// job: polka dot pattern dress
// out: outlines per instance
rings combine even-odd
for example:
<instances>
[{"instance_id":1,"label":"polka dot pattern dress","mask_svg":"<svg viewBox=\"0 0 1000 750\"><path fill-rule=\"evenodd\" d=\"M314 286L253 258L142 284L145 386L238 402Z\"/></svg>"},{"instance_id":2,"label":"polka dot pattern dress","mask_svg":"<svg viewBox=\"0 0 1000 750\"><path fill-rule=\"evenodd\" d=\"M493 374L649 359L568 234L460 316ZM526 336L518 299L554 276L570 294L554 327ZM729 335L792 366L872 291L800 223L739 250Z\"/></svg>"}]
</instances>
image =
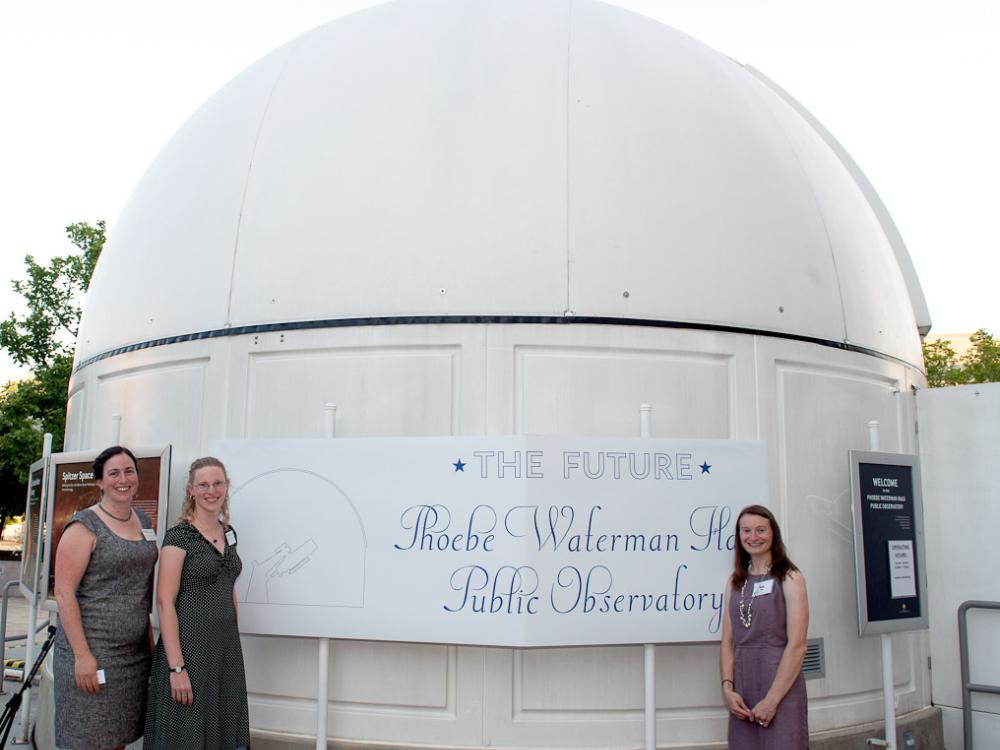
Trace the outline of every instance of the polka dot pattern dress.
<instances>
[{"instance_id":1,"label":"polka dot pattern dress","mask_svg":"<svg viewBox=\"0 0 1000 750\"><path fill-rule=\"evenodd\" d=\"M163 545L177 547L186 551L176 603L181 650L192 687L193 704L187 707L171 700L169 667L161 638L153 654L143 750L232 750L249 745L249 725L244 666L233 598L234 584L243 567L234 542L236 533L227 528L225 550L221 554L192 524L183 521L166 532Z\"/></svg>"}]
</instances>

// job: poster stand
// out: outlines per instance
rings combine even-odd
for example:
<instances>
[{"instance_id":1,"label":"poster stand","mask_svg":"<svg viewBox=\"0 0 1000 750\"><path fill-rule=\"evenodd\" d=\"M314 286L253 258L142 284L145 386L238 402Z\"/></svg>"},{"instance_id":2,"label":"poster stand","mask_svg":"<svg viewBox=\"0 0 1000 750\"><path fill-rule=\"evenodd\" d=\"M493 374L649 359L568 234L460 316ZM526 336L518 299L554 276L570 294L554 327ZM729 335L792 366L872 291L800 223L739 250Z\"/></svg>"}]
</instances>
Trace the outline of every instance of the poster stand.
<instances>
[{"instance_id":1,"label":"poster stand","mask_svg":"<svg viewBox=\"0 0 1000 750\"><path fill-rule=\"evenodd\" d=\"M897 750L892 644L891 633L926 628L928 624L926 610L926 581L923 571L923 545L922 512L918 459L915 455L880 452L880 424L873 419L868 424L869 451L849 451L853 516L859 636L879 635L881 648L883 706L886 738L869 738L868 744Z\"/></svg>"},{"instance_id":2,"label":"poster stand","mask_svg":"<svg viewBox=\"0 0 1000 750\"><path fill-rule=\"evenodd\" d=\"M45 503L48 487L49 463L52 450L52 433L45 433L43 440L43 450L41 482L38 488L38 500L37 528L27 530L36 537L31 555L24 555L22 562L22 583L21 588L28 602L29 609L25 655L25 664L32 664L35 657L35 635L37 628L37 607L40 594L40 575L44 558L45 530L46 520ZM19 742L27 743L30 721L31 691L29 686L23 693L23 700L19 730ZM32 470L29 476L29 506L26 512L26 517L30 518L33 514L30 506L32 498L32 481L36 475L37 463L32 465ZM30 573L29 587L24 586L25 572Z\"/></svg>"}]
</instances>

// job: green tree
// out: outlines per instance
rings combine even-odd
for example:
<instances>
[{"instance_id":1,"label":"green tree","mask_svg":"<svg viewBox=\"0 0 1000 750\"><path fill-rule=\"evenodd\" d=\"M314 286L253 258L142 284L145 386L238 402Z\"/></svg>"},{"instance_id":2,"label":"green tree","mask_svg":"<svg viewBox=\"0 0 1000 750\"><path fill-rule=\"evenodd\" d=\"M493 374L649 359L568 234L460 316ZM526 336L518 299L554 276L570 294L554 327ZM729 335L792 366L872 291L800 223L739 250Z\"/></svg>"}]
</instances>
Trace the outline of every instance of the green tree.
<instances>
[{"instance_id":1,"label":"green tree","mask_svg":"<svg viewBox=\"0 0 1000 750\"><path fill-rule=\"evenodd\" d=\"M993 382L1000 382L1000 343L986 329L979 329L970 336L971 348L960 358L948 341L939 340L923 343L923 353L929 388L965 384Z\"/></svg>"},{"instance_id":2,"label":"green tree","mask_svg":"<svg viewBox=\"0 0 1000 750\"><path fill-rule=\"evenodd\" d=\"M977 383L1000 382L1000 343L989 333L984 329L980 329L971 335L970 339L972 346L962 359L963 368L967 376L967 383Z\"/></svg>"},{"instance_id":3,"label":"green tree","mask_svg":"<svg viewBox=\"0 0 1000 750\"><path fill-rule=\"evenodd\" d=\"M12 312L6 320L0 321L0 345L17 364L29 368L29 375L22 380L9 383L0 390L0 531L9 516L23 512L29 465L41 455L44 432L53 433L53 450L61 449L63 442L69 379L72 371L73 353L81 315L82 296L88 288L93 271L105 241L105 221L99 221L94 225L84 222L66 226L67 236L78 250L67 255L55 257L46 265L41 265L30 255L25 257L26 278L12 282L12 286L25 300L26 314L19 316Z\"/></svg>"},{"instance_id":4,"label":"green tree","mask_svg":"<svg viewBox=\"0 0 1000 750\"><path fill-rule=\"evenodd\" d=\"M93 271L105 241L106 234L105 221L98 221L94 227L85 222L72 224L66 227L67 236L80 252L53 258L48 265L39 265L31 254L24 258L27 275L25 279L12 281L12 288L24 298L28 313L20 318L12 311L8 318L0 323L0 344L17 364L31 368L32 372L51 366L57 358L67 356L72 357L81 315L81 296L88 288Z\"/></svg>"},{"instance_id":5,"label":"green tree","mask_svg":"<svg viewBox=\"0 0 1000 750\"><path fill-rule=\"evenodd\" d=\"M956 352L950 343L945 340L926 341L922 344L926 375L929 387L940 387L959 384L963 382L961 369Z\"/></svg>"}]
</instances>

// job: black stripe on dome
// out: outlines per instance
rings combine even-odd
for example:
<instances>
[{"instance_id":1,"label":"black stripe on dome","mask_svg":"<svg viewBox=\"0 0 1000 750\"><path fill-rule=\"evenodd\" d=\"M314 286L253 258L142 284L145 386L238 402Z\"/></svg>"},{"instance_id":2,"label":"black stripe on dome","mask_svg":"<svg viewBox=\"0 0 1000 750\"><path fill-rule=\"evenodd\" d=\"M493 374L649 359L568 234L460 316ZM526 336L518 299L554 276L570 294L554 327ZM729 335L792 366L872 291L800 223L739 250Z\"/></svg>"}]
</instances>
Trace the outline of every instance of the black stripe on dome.
<instances>
[{"instance_id":1,"label":"black stripe on dome","mask_svg":"<svg viewBox=\"0 0 1000 750\"><path fill-rule=\"evenodd\" d=\"M215 329L149 340L115 348L93 356L76 365L74 372L102 360L132 352L190 341L264 333L331 328L401 325L528 324L559 325L608 325L697 330L741 334L798 341L866 355L911 367L905 360L868 348L845 342L791 333L718 324L597 316L480 315L429 315L425 316L383 316L266 323Z\"/></svg>"}]
</instances>

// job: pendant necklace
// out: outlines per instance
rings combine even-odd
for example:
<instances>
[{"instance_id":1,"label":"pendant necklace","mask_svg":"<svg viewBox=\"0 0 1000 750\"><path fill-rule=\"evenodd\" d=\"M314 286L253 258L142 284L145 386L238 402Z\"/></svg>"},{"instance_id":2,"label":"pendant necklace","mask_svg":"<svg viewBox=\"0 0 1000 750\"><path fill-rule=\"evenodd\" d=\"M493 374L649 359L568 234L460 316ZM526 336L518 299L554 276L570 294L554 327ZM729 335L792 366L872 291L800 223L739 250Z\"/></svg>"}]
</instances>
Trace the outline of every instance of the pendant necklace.
<instances>
[{"instance_id":1,"label":"pendant necklace","mask_svg":"<svg viewBox=\"0 0 1000 750\"><path fill-rule=\"evenodd\" d=\"M748 574L741 589L739 604L739 618L741 623L745 628L750 629L752 622L752 614L751 610L753 600L756 596L756 585L752 591L749 602L745 602L745 591L748 581L749 583L750 569L748 565ZM771 564L765 568L763 575L767 575L771 569Z\"/></svg>"},{"instance_id":2,"label":"pendant necklace","mask_svg":"<svg viewBox=\"0 0 1000 750\"><path fill-rule=\"evenodd\" d=\"M103 501L98 504L102 511L112 518L121 522L126 522L130 520L132 516L133 511L131 507L129 508L129 512L127 516L123 518L116 515L107 510L103 505Z\"/></svg>"},{"instance_id":3,"label":"pendant necklace","mask_svg":"<svg viewBox=\"0 0 1000 750\"><path fill-rule=\"evenodd\" d=\"M195 526L195 527L207 541L209 539L209 535L204 532L201 528ZM216 532L216 536L210 540L213 545L217 544L219 540L217 533ZM221 524L218 524L218 528L221 529Z\"/></svg>"}]
</instances>

